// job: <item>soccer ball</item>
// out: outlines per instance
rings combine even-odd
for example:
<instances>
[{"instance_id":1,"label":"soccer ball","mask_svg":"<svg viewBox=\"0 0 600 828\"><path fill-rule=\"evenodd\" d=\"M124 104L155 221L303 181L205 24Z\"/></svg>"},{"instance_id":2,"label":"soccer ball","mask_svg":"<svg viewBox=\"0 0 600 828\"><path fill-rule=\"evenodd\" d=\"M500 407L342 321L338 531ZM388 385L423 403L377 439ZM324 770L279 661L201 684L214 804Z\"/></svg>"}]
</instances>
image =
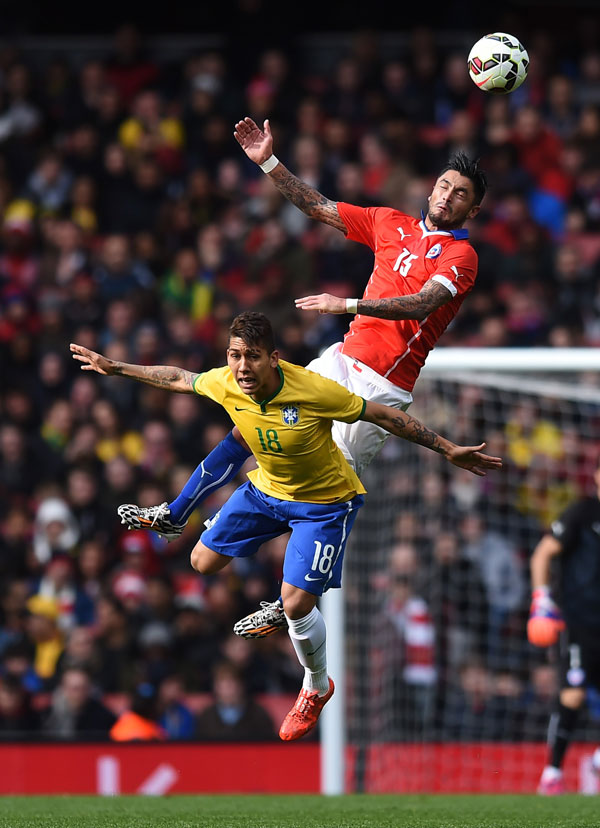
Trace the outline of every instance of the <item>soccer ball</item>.
<instances>
[{"instance_id":1,"label":"soccer ball","mask_svg":"<svg viewBox=\"0 0 600 828\"><path fill-rule=\"evenodd\" d=\"M486 35L476 42L470 51L467 62L469 74L474 83L483 91L498 94L505 94L516 90L525 80L529 63L529 57L527 52L515 36L501 32Z\"/></svg>"}]
</instances>

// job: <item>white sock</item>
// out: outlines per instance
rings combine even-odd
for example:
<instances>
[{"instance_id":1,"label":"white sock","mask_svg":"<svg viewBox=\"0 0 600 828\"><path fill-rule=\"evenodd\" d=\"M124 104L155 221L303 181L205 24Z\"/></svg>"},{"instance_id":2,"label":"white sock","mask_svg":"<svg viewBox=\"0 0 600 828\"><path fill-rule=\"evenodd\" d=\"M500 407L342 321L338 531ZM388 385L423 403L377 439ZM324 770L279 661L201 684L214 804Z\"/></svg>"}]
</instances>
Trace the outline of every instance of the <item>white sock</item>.
<instances>
[{"instance_id":1,"label":"white sock","mask_svg":"<svg viewBox=\"0 0 600 828\"><path fill-rule=\"evenodd\" d=\"M542 775L542 781L547 782L556 780L562 778L562 770L551 765L547 765L544 769Z\"/></svg>"},{"instance_id":2,"label":"white sock","mask_svg":"<svg viewBox=\"0 0 600 828\"><path fill-rule=\"evenodd\" d=\"M312 691L317 690L320 696L325 695L329 689L329 681L327 673L326 638L326 624L316 605L308 615L300 619L292 619L285 615L288 622L288 633L300 662L305 669L303 688Z\"/></svg>"}]
</instances>

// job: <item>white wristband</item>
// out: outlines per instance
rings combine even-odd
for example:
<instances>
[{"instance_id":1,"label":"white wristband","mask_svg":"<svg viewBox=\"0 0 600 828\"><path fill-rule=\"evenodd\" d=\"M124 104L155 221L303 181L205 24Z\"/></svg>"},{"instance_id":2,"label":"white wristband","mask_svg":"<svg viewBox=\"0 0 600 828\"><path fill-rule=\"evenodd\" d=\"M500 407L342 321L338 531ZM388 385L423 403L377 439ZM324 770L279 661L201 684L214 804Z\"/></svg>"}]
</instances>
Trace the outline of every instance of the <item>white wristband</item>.
<instances>
[{"instance_id":1,"label":"white wristband","mask_svg":"<svg viewBox=\"0 0 600 828\"><path fill-rule=\"evenodd\" d=\"M264 173L269 173L279 164L279 160L273 153L265 162L259 165L261 169Z\"/></svg>"},{"instance_id":2,"label":"white wristband","mask_svg":"<svg viewBox=\"0 0 600 828\"><path fill-rule=\"evenodd\" d=\"M352 314L357 314L358 310L357 305L358 307L358 298L348 298L345 300L346 304L346 312Z\"/></svg>"}]
</instances>

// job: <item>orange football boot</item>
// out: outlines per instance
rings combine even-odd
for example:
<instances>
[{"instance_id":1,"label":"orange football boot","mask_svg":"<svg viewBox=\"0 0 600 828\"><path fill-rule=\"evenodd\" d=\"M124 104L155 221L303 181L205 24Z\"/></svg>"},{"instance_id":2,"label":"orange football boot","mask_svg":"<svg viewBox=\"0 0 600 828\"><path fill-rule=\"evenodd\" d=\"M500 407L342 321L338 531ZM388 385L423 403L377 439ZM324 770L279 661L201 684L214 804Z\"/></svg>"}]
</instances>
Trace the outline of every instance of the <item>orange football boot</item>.
<instances>
[{"instance_id":1,"label":"orange football boot","mask_svg":"<svg viewBox=\"0 0 600 828\"><path fill-rule=\"evenodd\" d=\"M332 696L335 688L333 680L329 677L329 690L325 695L320 697L317 691L310 691L302 688L293 707L286 716L279 730L279 735L282 740L290 741L299 739L315 727L322 709Z\"/></svg>"}]
</instances>

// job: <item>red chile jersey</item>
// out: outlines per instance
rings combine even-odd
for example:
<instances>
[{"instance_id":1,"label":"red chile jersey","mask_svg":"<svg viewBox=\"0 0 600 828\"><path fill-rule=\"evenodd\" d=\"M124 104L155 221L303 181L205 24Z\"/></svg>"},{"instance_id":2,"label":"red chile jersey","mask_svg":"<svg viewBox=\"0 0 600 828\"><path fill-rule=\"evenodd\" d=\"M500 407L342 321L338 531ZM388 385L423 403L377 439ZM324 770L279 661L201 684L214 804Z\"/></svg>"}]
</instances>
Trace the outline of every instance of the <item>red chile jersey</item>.
<instances>
[{"instance_id":1,"label":"red chile jersey","mask_svg":"<svg viewBox=\"0 0 600 828\"><path fill-rule=\"evenodd\" d=\"M469 243L467 230L429 231L425 225L423 213L420 220L391 208L381 207L365 208L338 202L338 212L348 229L347 238L368 245L374 252L374 268L364 293L363 299L391 298L419 293L424 284L431 279L439 282L449 290L454 298L422 320L387 320L359 314L355 316L344 339L342 352L361 361L399 387L411 391L428 354L458 311L464 298L473 286L477 271L477 254Z\"/></svg>"}]
</instances>

